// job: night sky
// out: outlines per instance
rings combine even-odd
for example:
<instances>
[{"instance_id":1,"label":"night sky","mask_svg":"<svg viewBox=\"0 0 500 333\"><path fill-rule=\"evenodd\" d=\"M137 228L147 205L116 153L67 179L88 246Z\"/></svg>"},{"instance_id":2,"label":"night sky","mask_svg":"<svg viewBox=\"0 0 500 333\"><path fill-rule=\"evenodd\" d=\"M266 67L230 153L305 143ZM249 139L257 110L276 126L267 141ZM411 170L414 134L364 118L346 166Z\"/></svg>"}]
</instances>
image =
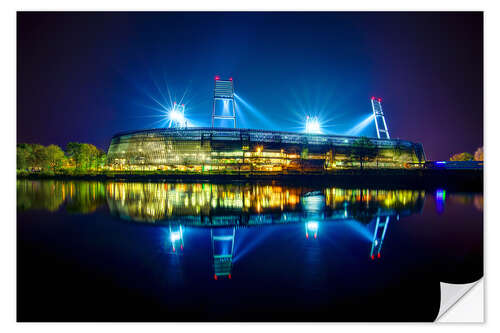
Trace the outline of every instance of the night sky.
<instances>
[{"instance_id":1,"label":"night sky","mask_svg":"<svg viewBox=\"0 0 500 333\"><path fill-rule=\"evenodd\" d=\"M166 126L161 105L168 107L170 100L186 103L186 117L196 126L210 126L214 76L234 77L236 93L248 104L238 101L238 127L302 131L306 114L319 116L325 133L346 134L371 114L370 96L381 97L391 137L422 142L428 159L448 159L451 153L467 151L473 153L483 142L483 13L311 13L63 13L24 13L17 16L17 142L66 145L70 141L88 142L106 150L113 134L122 131ZM375 127L373 122L359 131L359 135L376 136Z\"/></svg>"}]
</instances>

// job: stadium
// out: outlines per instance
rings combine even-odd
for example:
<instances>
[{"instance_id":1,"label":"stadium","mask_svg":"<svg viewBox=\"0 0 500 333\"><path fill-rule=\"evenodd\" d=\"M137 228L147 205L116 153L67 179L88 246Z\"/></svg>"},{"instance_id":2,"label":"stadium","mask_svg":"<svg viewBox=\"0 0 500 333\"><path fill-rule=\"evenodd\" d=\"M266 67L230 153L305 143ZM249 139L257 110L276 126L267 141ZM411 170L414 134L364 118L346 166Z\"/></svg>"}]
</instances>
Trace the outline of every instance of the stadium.
<instances>
[{"instance_id":1,"label":"stadium","mask_svg":"<svg viewBox=\"0 0 500 333\"><path fill-rule=\"evenodd\" d=\"M212 127L187 127L184 116L184 106L180 107L175 104L169 115L170 121L169 128L150 129L119 133L113 136L108 151L108 162L110 169L126 171L162 171L166 173L237 174L244 173L259 174L263 173L294 174L323 173L343 169L386 168L421 168L425 162L425 153L421 144L397 139L390 139L385 119L382 111L380 98L371 97L373 117L377 130L378 138L372 138L325 134L321 134L314 130L318 125L314 119L307 119L306 133L236 128L236 121L233 79L223 80L216 76L214 95L214 107L212 113ZM216 120L228 120L234 123L234 128L222 128L214 127ZM217 112L217 103L222 101L224 106L222 113Z\"/></svg>"},{"instance_id":2,"label":"stadium","mask_svg":"<svg viewBox=\"0 0 500 333\"><path fill-rule=\"evenodd\" d=\"M112 138L108 153L108 161L116 170L156 170L189 172L295 172L299 173L328 171L337 169L364 168L391 168L418 167L425 159L423 148L421 144L400 140L370 139L368 143L356 137L242 129L216 128L193 128L179 129L171 128L169 129L151 129L117 134Z\"/></svg>"}]
</instances>

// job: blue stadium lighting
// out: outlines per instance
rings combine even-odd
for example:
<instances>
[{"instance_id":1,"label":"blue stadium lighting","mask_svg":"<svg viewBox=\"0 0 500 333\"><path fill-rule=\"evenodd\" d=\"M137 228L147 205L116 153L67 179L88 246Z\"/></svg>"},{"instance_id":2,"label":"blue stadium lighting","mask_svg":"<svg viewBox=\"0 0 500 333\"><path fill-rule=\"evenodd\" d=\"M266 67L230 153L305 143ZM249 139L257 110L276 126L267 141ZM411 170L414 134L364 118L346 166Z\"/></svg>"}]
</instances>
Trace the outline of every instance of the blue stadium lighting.
<instances>
[{"instance_id":1,"label":"blue stadium lighting","mask_svg":"<svg viewBox=\"0 0 500 333\"><path fill-rule=\"evenodd\" d=\"M150 72L149 80L143 85L139 85L136 80L127 79L147 98L145 102L136 103L143 109L147 109L154 112L151 114L146 114L142 111L138 118L157 118L146 126L152 128L177 127L185 128L197 126L194 123L186 118L184 110L185 106L191 105L190 112L193 108L192 106L194 101L189 97L190 87L188 86L183 90L176 90L171 91L168 84L166 75L159 72Z\"/></svg>"},{"instance_id":2,"label":"blue stadium lighting","mask_svg":"<svg viewBox=\"0 0 500 333\"><path fill-rule=\"evenodd\" d=\"M314 239L317 239L319 226L318 222L307 222L305 226L306 228L306 238L309 239L309 233L312 233Z\"/></svg>"},{"instance_id":3,"label":"blue stadium lighting","mask_svg":"<svg viewBox=\"0 0 500 333\"><path fill-rule=\"evenodd\" d=\"M235 93L234 96L237 102L236 104L238 108L241 113L245 113L244 112L243 108L247 109L252 117L253 118L257 119L260 123L261 125L256 127L263 128L272 128L274 129L278 127L276 125L271 122L269 118L265 116L265 114L260 111L255 107L249 103L239 95Z\"/></svg>"},{"instance_id":4,"label":"blue stadium lighting","mask_svg":"<svg viewBox=\"0 0 500 333\"><path fill-rule=\"evenodd\" d=\"M235 109L238 120L241 128L248 128L248 124L247 119L245 115L245 112L242 111L239 103L236 103L235 105Z\"/></svg>"},{"instance_id":5,"label":"blue stadium lighting","mask_svg":"<svg viewBox=\"0 0 500 333\"><path fill-rule=\"evenodd\" d=\"M167 116L169 122L168 123L168 127L183 128L187 126L187 122L185 118L185 105L183 104L178 104L174 101L173 107L168 111Z\"/></svg>"},{"instance_id":6,"label":"blue stadium lighting","mask_svg":"<svg viewBox=\"0 0 500 333\"><path fill-rule=\"evenodd\" d=\"M312 232L316 232L318 230L319 226L318 222L308 222L306 226L308 230Z\"/></svg>"},{"instance_id":7,"label":"blue stadium lighting","mask_svg":"<svg viewBox=\"0 0 500 333\"><path fill-rule=\"evenodd\" d=\"M342 226L346 226L352 231L364 239L365 241L370 242L372 241L372 237L373 233L369 230L368 226L365 225L360 222L353 219L348 219L344 225Z\"/></svg>"},{"instance_id":8,"label":"blue stadium lighting","mask_svg":"<svg viewBox=\"0 0 500 333\"><path fill-rule=\"evenodd\" d=\"M311 117L307 116L306 119L305 132L309 134L321 134L321 128L320 123L317 117Z\"/></svg>"},{"instance_id":9,"label":"blue stadium lighting","mask_svg":"<svg viewBox=\"0 0 500 333\"><path fill-rule=\"evenodd\" d=\"M174 241L180 240L180 232L172 232L170 236L171 242L176 242Z\"/></svg>"},{"instance_id":10,"label":"blue stadium lighting","mask_svg":"<svg viewBox=\"0 0 500 333\"><path fill-rule=\"evenodd\" d=\"M373 120L374 122L375 116L372 114L357 124L346 133L346 135L357 136L361 134L368 126L372 125Z\"/></svg>"},{"instance_id":11,"label":"blue stadium lighting","mask_svg":"<svg viewBox=\"0 0 500 333\"><path fill-rule=\"evenodd\" d=\"M174 252L176 252L176 246L179 245L181 251L182 251L184 247L183 242L183 229L181 225L177 226L171 226L173 225L169 226L169 237L171 249Z\"/></svg>"},{"instance_id":12,"label":"blue stadium lighting","mask_svg":"<svg viewBox=\"0 0 500 333\"><path fill-rule=\"evenodd\" d=\"M338 96L331 87L315 84L314 79L296 83L284 97L282 102L289 116L285 120L293 124L284 124L281 126L286 126L285 131L301 132L305 132L305 120L306 116L317 117L320 125L321 134L338 134L342 133L346 130L345 117L351 115L350 111L345 105L344 98Z\"/></svg>"},{"instance_id":13,"label":"blue stadium lighting","mask_svg":"<svg viewBox=\"0 0 500 333\"><path fill-rule=\"evenodd\" d=\"M182 122L184 119L184 115L180 112L174 109L169 112L169 119L173 121L180 122Z\"/></svg>"},{"instance_id":14,"label":"blue stadium lighting","mask_svg":"<svg viewBox=\"0 0 500 333\"><path fill-rule=\"evenodd\" d=\"M271 239L272 234L277 230L273 228L264 228L256 235L254 235L250 232L244 228L238 230L239 234L235 241L235 247L234 251L235 255L233 259L233 263L237 262L253 251L260 246Z\"/></svg>"}]
</instances>

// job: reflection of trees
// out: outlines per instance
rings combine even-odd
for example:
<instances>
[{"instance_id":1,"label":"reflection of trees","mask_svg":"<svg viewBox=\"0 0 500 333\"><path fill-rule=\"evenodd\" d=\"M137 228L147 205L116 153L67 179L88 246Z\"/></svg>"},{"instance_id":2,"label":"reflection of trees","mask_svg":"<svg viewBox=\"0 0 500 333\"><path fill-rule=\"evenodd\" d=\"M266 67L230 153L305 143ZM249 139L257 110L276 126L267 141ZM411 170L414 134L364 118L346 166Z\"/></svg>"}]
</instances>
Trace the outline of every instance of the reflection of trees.
<instances>
[{"instance_id":1,"label":"reflection of trees","mask_svg":"<svg viewBox=\"0 0 500 333\"><path fill-rule=\"evenodd\" d=\"M73 213L89 213L93 212L105 204L105 185L101 182L76 182L72 184L73 188L72 195L68 199L66 207L66 211Z\"/></svg>"},{"instance_id":2,"label":"reflection of trees","mask_svg":"<svg viewBox=\"0 0 500 333\"><path fill-rule=\"evenodd\" d=\"M17 196L17 208L19 211L32 210L45 210L54 211L58 210L61 205L65 200L66 196L65 186L66 186L64 182L52 180L42 181L20 180L16 180Z\"/></svg>"},{"instance_id":3,"label":"reflection of trees","mask_svg":"<svg viewBox=\"0 0 500 333\"><path fill-rule=\"evenodd\" d=\"M340 211L344 210L344 214L350 216L362 222L368 223L377 215L395 215L400 214L407 215L421 211L425 197L425 191L405 190L358 189L327 188L325 191L325 199L327 207L335 211Z\"/></svg>"},{"instance_id":4,"label":"reflection of trees","mask_svg":"<svg viewBox=\"0 0 500 333\"><path fill-rule=\"evenodd\" d=\"M38 209L43 210L55 211L59 209L63 203L66 203L66 211L76 213L89 213L94 211L105 203L105 191L104 184L100 182L76 181L40 180L35 181L23 179L17 181L16 185L17 189L17 210L34 210Z\"/></svg>"},{"instance_id":5,"label":"reflection of trees","mask_svg":"<svg viewBox=\"0 0 500 333\"><path fill-rule=\"evenodd\" d=\"M461 193L453 193L448 196L447 199L451 202L457 203L461 205L474 205L474 206L477 210L482 211L483 209L483 194Z\"/></svg>"},{"instance_id":6,"label":"reflection of trees","mask_svg":"<svg viewBox=\"0 0 500 333\"><path fill-rule=\"evenodd\" d=\"M478 211L483 211L483 195L476 194L474 197L474 205Z\"/></svg>"}]
</instances>

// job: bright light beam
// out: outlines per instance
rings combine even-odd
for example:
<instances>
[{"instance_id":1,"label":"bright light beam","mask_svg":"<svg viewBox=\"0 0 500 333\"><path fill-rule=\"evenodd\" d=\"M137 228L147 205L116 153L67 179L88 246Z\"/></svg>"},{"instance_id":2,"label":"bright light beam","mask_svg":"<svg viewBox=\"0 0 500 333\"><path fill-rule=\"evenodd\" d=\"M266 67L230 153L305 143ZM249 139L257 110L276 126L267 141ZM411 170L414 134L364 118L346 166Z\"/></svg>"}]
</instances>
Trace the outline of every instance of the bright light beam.
<instances>
[{"instance_id":1,"label":"bright light beam","mask_svg":"<svg viewBox=\"0 0 500 333\"><path fill-rule=\"evenodd\" d=\"M169 111L167 116L169 121L169 128L173 127L178 128L183 128L185 127L187 123L186 121L184 111L185 113L185 106L182 104L180 105L174 102L173 106Z\"/></svg>"},{"instance_id":2,"label":"bright light beam","mask_svg":"<svg viewBox=\"0 0 500 333\"><path fill-rule=\"evenodd\" d=\"M236 263L248 254L260 246L264 241L269 239L276 229L274 228L264 228L255 236L247 232L244 228L239 230L239 234L235 239L235 245L234 252L233 263Z\"/></svg>"},{"instance_id":3,"label":"bright light beam","mask_svg":"<svg viewBox=\"0 0 500 333\"><path fill-rule=\"evenodd\" d=\"M238 101L237 105L239 104L246 108L247 110L251 112L251 115L256 117L258 121L260 121L264 126L261 127L274 128L276 128L268 118L256 108L250 104L241 97L235 93L234 95L236 100Z\"/></svg>"},{"instance_id":4,"label":"bright light beam","mask_svg":"<svg viewBox=\"0 0 500 333\"><path fill-rule=\"evenodd\" d=\"M239 125L240 124L241 124L240 128L246 128L247 124L247 120L245 114L241 109L239 103L235 103L235 109Z\"/></svg>"},{"instance_id":5,"label":"bright light beam","mask_svg":"<svg viewBox=\"0 0 500 333\"><path fill-rule=\"evenodd\" d=\"M357 124L346 133L346 135L357 136L368 126L371 125L374 120L374 115L372 114L358 124Z\"/></svg>"},{"instance_id":6,"label":"bright light beam","mask_svg":"<svg viewBox=\"0 0 500 333\"><path fill-rule=\"evenodd\" d=\"M359 235L364 239L369 242L373 241L372 240L373 233L371 232L367 226L355 220L347 220L346 222L345 220L345 225L350 229Z\"/></svg>"},{"instance_id":7,"label":"bright light beam","mask_svg":"<svg viewBox=\"0 0 500 333\"><path fill-rule=\"evenodd\" d=\"M319 134L323 133L321 131L320 121L319 123L318 117L311 117L307 116L306 120L305 131L306 133L311 134Z\"/></svg>"}]
</instances>

